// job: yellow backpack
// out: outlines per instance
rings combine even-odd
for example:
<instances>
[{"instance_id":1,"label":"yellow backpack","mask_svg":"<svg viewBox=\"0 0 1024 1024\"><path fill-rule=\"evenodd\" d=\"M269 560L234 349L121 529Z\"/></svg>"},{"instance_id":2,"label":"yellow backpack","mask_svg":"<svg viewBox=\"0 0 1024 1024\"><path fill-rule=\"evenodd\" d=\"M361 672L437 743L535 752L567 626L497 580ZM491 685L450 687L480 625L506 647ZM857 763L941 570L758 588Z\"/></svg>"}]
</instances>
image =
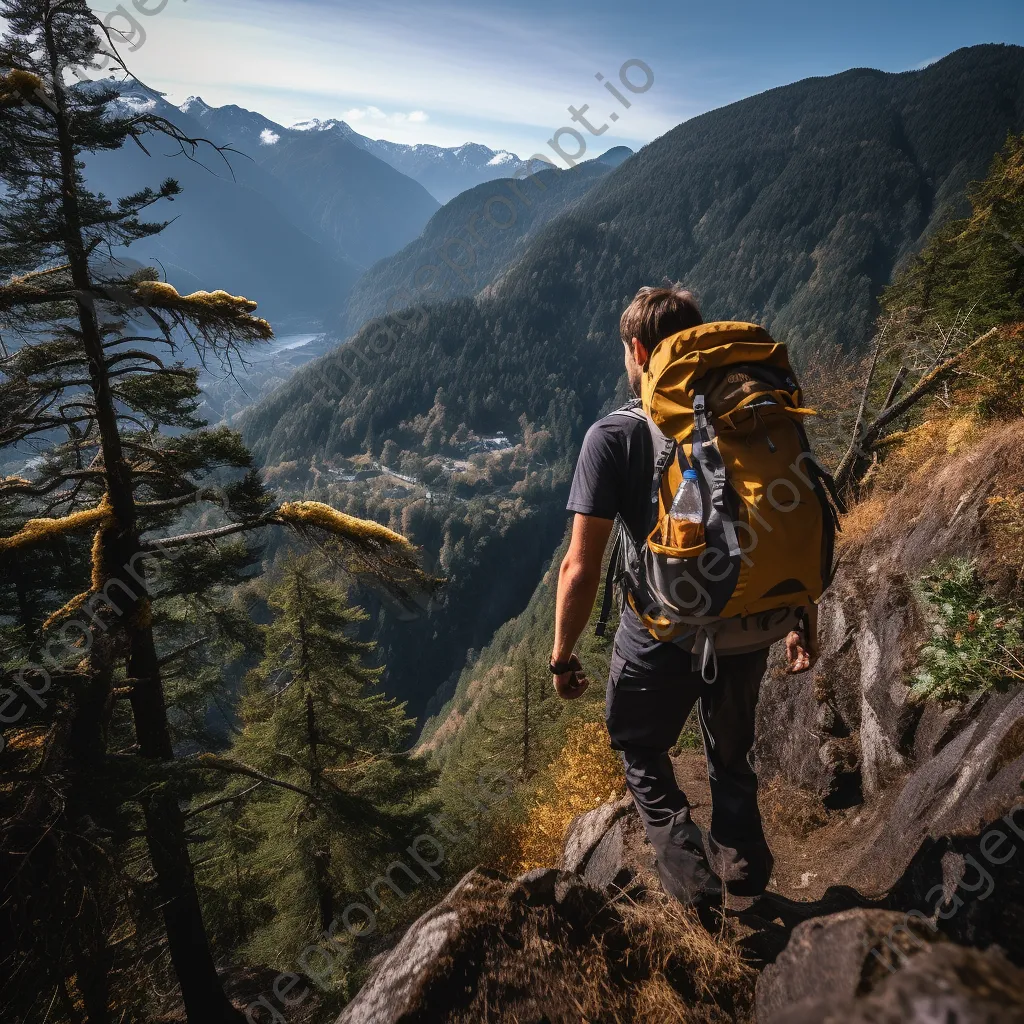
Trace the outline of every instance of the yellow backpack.
<instances>
[{"instance_id":1,"label":"yellow backpack","mask_svg":"<svg viewBox=\"0 0 1024 1024\"><path fill-rule=\"evenodd\" d=\"M641 401L618 412L647 422L654 445L655 469L651 492L651 519L647 537L633 538L620 520L598 632L603 635L615 583L654 638L676 643L695 655L707 682L717 677L717 653L739 654L767 647L797 627L831 582L838 510L844 511L831 477L813 457L802 420L808 415L784 345L774 341L762 327L747 323L724 322L701 325L667 338L655 347L643 376ZM679 521L669 511L686 469L696 469L703 509L703 522Z\"/></svg>"}]
</instances>

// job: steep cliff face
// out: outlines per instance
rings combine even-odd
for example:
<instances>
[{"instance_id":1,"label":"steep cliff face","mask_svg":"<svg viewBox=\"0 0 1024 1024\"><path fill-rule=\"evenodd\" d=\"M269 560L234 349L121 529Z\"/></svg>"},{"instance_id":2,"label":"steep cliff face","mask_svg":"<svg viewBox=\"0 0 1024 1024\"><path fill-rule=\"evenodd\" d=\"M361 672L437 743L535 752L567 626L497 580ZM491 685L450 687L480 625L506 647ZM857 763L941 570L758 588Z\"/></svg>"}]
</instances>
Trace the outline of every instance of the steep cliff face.
<instances>
[{"instance_id":1,"label":"steep cliff face","mask_svg":"<svg viewBox=\"0 0 1024 1024\"><path fill-rule=\"evenodd\" d=\"M851 516L838 577L822 608L822 658L812 673L794 678L775 666L765 682L759 707L757 763L762 778L779 778L819 798L833 813L821 836L822 848L841 851L841 862L822 863L807 891L811 896L830 881L849 884L873 899L896 891L930 916L925 861L936 861L942 869L933 884L949 885L987 828L1021 804L1024 769L1024 689L1011 683L953 702L916 699L911 687L921 651L933 628L916 592L921 577L948 558L971 559L996 591L1011 585L1013 534L1004 529L996 511L1009 495L1019 494L1024 476L1022 423L934 431L936 444L906 476L902 487L882 500L870 499ZM974 932L1004 945L1019 961L1024 949L1019 929L1000 935L1000 923L1010 904L1023 899L1024 855L997 866L1005 880L986 926L981 921L984 900L972 909ZM1001 827L1009 843L1024 831L1023 814L1018 825L1009 819ZM963 932L963 918L955 914L946 927ZM915 863L916 881L906 874Z\"/></svg>"}]
</instances>

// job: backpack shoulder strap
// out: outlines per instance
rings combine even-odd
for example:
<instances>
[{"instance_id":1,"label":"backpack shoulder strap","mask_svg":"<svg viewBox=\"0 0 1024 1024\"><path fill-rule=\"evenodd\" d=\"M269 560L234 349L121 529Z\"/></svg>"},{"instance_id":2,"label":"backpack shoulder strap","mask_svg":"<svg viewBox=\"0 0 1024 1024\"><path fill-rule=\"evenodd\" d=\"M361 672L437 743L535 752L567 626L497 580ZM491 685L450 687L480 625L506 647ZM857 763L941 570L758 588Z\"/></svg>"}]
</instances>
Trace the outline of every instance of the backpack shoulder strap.
<instances>
[{"instance_id":1,"label":"backpack shoulder strap","mask_svg":"<svg viewBox=\"0 0 1024 1024\"><path fill-rule=\"evenodd\" d=\"M651 490L650 522L655 518L659 492L663 476L678 447L675 440L665 435L643 409L639 400L635 400L614 413L646 424L652 440L654 455L654 468ZM595 628L595 635L601 638L605 635L611 611L615 585L628 576L622 564L625 544L623 533L628 529L620 516L615 518L615 536L607 570L602 606L598 622ZM632 543L642 545L646 543L646 534Z\"/></svg>"},{"instance_id":2,"label":"backpack shoulder strap","mask_svg":"<svg viewBox=\"0 0 1024 1024\"><path fill-rule=\"evenodd\" d=\"M742 552L735 526L728 512L725 501L725 489L727 481L727 469L721 454L714 444L716 433L710 419L706 405L706 399L701 387L701 393L697 393L693 399L694 421L694 432L693 457L703 473L710 494L711 504L707 524L721 530L726 538L729 556L734 559L740 557Z\"/></svg>"},{"instance_id":3,"label":"backpack shoulder strap","mask_svg":"<svg viewBox=\"0 0 1024 1024\"><path fill-rule=\"evenodd\" d=\"M651 437L654 456L654 468L651 492L651 505L656 505L663 475L677 449L677 442L671 437L665 435L655 423L651 416L643 409L640 399L635 399L608 415L620 415L647 425Z\"/></svg>"},{"instance_id":4,"label":"backpack shoulder strap","mask_svg":"<svg viewBox=\"0 0 1024 1024\"><path fill-rule=\"evenodd\" d=\"M646 420L646 414L644 413L640 399L632 399L625 405L614 411L608 415L619 415L636 420Z\"/></svg>"},{"instance_id":5,"label":"backpack shoulder strap","mask_svg":"<svg viewBox=\"0 0 1024 1024\"><path fill-rule=\"evenodd\" d=\"M609 561L600 616L595 628L595 635L601 638L605 637L610 616L615 586L621 577L619 567L621 556L623 523L617 516L614 529L615 535Z\"/></svg>"}]
</instances>

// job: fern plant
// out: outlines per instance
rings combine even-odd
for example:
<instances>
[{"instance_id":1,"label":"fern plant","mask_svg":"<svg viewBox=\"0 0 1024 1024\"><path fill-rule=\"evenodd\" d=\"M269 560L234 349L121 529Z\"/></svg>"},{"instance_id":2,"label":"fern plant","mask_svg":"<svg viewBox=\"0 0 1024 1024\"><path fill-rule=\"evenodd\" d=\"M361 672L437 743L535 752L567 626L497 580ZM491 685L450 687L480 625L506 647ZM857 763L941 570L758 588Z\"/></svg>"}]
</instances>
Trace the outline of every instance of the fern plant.
<instances>
[{"instance_id":1,"label":"fern plant","mask_svg":"<svg viewBox=\"0 0 1024 1024\"><path fill-rule=\"evenodd\" d=\"M999 603L986 593L973 561L955 558L939 564L919 582L919 596L933 622L931 639L920 649L920 664L912 689L915 696L924 699L963 699L981 690L1004 687L1014 681L1024 679L1021 618L1016 609Z\"/></svg>"}]
</instances>

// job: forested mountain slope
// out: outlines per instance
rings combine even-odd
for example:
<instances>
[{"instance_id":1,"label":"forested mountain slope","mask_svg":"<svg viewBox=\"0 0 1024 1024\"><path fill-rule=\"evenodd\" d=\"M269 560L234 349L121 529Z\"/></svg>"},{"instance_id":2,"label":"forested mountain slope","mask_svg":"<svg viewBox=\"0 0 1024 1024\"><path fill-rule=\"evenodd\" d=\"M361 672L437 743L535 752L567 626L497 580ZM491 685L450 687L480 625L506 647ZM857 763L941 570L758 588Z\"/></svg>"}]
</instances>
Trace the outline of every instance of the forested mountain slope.
<instances>
[{"instance_id":1,"label":"forested mountain slope","mask_svg":"<svg viewBox=\"0 0 1024 1024\"><path fill-rule=\"evenodd\" d=\"M638 286L672 276L698 291L708 318L749 318L763 323L800 358L833 343L856 351L869 337L877 311L876 297L901 261L913 253L944 218L965 209L964 186L981 177L1009 132L1024 129L1024 48L985 45L957 52L922 71L894 75L862 69L781 88L687 121L637 154L541 231L505 276L478 298L439 302L365 328L352 342L304 370L246 417L245 434L266 466L288 466L292 485L404 528L429 550L441 550L440 567L451 577L444 608L417 625L380 638L389 659L389 684L419 711L432 693L462 667L465 649L480 646L498 625L520 610L563 529L562 503L582 432L613 399L622 374L617 317ZM320 468L369 452L419 482L406 496L331 480ZM504 431L513 445L507 453L477 454L475 467L464 464L466 438ZM438 491L455 499L437 503Z\"/></svg>"},{"instance_id":2,"label":"forested mountain slope","mask_svg":"<svg viewBox=\"0 0 1024 1024\"><path fill-rule=\"evenodd\" d=\"M595 159L573 170L547 169L538 162L534 167L535 174L489 181L467 190L450 201L432 217L420 237L367 271L354 286L348 305L348 331L355 332L372 317L400 308L413 300L418 285L424 286L426 273L437 279L430 282L429 291L448 297L472 295L501 275L525 250L528 242L551 220L561 214L618 164ZM437 265L437 275L422 269ZM630 151L620 146L613 157Z\"/></svg>"},{"instance_id":3,"label":"forested mountain slope","mask_svg":"<svg viewBox=\"0 0 1024 1024\"><path fill-rule=\"evenodd\" d=\"M688 121L644 149L540 235L497 289L479 302L438 304L408 327L393 323L394 344L388 358L359 364L357 384L339 368L353 359L341 349L313 372L302 374L252 414L248 429L261 455L270 462L323 450L354 451L363 439L372 413L378 433L430 408L438 386L459 402L471 427L514 429L520 413L541 417L560 385L573 388L588 419L606 402L620 373L616 323L623 303L641 285L669 276L682 279L700 294L707 318L756 319L799 352L810 344L836 342L851 348L866 342L876 310L874 299L900 259L912 252L943 217L962 208L965 184L980 177L1009 132L1024 128L1024 48L986 45L957 52L922 71L894 75L863 69L783 87ZM325 402L324 375L346 393L342 401Z\"/></svg>"}]
</instances>

